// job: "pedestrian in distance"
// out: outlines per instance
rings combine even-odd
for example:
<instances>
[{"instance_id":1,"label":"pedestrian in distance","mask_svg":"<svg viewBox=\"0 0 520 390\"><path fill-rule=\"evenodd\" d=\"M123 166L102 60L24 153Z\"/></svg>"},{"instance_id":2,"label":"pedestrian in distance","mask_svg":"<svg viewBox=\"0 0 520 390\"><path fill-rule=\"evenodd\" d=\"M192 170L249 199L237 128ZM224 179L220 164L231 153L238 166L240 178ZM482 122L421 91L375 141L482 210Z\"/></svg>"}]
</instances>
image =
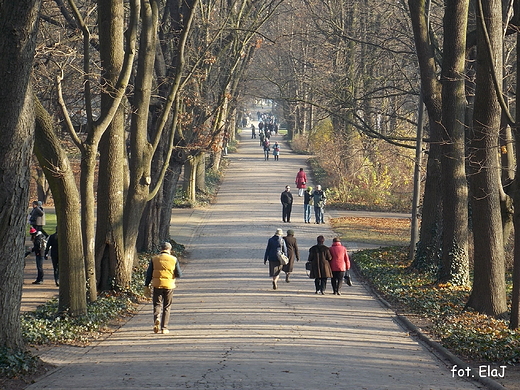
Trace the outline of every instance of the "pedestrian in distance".
<instances>
[{"instance_id":1,"label":"pedestrian in distance","mask_svg":"<svg viewBox=\"0 0 520 390\"><path fill-rule=\"evenodd\" d=\"M269 160L270 146L269 140L265 138L263 146L264 154L264 160L267 161Z\"/></svg>"},{"instance_id":2,"label":"pedestrian in distance","mask_svg":"<svg viewBox=\"0 0 520 390\"><path fill-rule=\"evenodd\" d=\"M344 278L346 273L350 268L350 262L347 249L341 243L339 238L334 238L332 245L329 249L332 256L332 260L330 261L330 265L332 273L331 281L334 294L341 295L341 290L343 278Z\"/></svg>"},{"instance_id":3,"label":"pedestrian in distance","mask_svg":"<svg viewBox=\"0 0 520 390\"><path fill-rule=\"evenodd\" d=\"M299 262L300 258L299 251L296 238L294 236L294 231L290 229L287 230L287 234L284 238L285 243L287 248L287 256L289 260L288 264L283 266L283 270L286 275L285 280L288 284L290 281L290 275L293 271L294 265L295 260Z\"/></svg>"},{"instance_id":4,"label":"pedestrian in distance","mask_svg":"<svg viewBox=\"0 0 520 390\"><path fill-rule=\"evenodd\" d=\"M47 260L49 252L50 251L53 268L53 273L56 286L59 286L59 262L58 239L58 230L57 227L55 232L49 236L47 244L45 250L45 254L44 259Z\"/></svg>"},{"instance_id":5,"label":"pedestrian in distance","mask_svg":"<svg viewBox=\"0 0 520 390\"><path fill-rule=\"evenodd\" d=\"M292 207L293 201L293 196L291 192L290 191L290 186L286 186L284 191L281 194L280 199L282 206L282 220L285 224L285 222L289 223L291 218Z\"/></svg>"},{"instance_id":6,"label":"pedestrian in distance","mask_svg":"<svg viewBox=\"0 0 520 390\"><path fill-rule=\"evenodd\" d=\"M278 228L275 233L268 241L266 249L264 255L264 266L269 260L269 276L272 277L272 285L274 290L278 289L277 288L277 284L279 277L283 267L279 259L279 254L282 253L287 255L287 249L284 238L282 238L283 234L283 229Z\"/></svg>"},{"instance_id":7,"label":"pedestrian in distance","mask_svg":"<svg viewBox=\"0 0 520 390\"><path fill-rule=\"evenodd\" d=\"M303 195L304 197L304 205L303 203L304 211L304 223L310 223L311 215L311 206L313 201L312 192L312 188L310 185L306 190Z\"/></svg>"},{"instance_id":8,"label":"pedestrian in distance","mask_svg":"<svg viewBox=\"0 0 520 390\"><path fill-rule=\"evenodd\" d=\"M273 144L273 152L274 160L277 161L279 160L280 148L278 142L275 142L274 146Z\"/></svg>"},{"instance_id":9,"label":"pedestrian in distance","mask_svg":"<svg viewBox=\"0 0 520 390\"><path fill-rule=\"evenodd\" d=\"M148 267L145 282L145 288L151 284L153 288L152 302L153 304L153 317L154 325L153 329L154 333L161 333L165 334L169 333L168 324L169 326L171 304L173 300L173 292L176 285L176 278L180 278L182 274L179 263L176 257L171 255L172 245L168 242L161 244L161 252L152 258Z\"/></svg>"},{"instance_id":10,"label":"pedestrian in distance","mask_svg":"<svg viewBox=\"0 0 520 390\"><path fill-rule=\"evenodd\" d=\"M298 189L298 195L299 197L303 196L304 191L306 187L307 181L306 172L305 174L304 168L300 168L299 171L296 176L295 182L296 186Z\"/></svg>"},{"instance_id":11,"label":"pedestrian in distance","mask_svg":"<svg viewBox=\"0 0 520 390\"><path fill-rule=\"evenodd\" d=\"M262 146L263 148L265 137L264 133L261 131L259 131L259 134L260 146Z\"/></svg>"},{"instance_id":12,"label":"pedestrian in distance","mask_svg":"<svg viewBox=\"0 0 520 390\"><path fill-rule=\"evenodd\" d=\"M251 138L254 139L256 139L256 129L254 125L255 124L251 124L251 128L252 134Z\"/></svg>"},{"instance_id":13,"label":"pedestrian in distance","mask_svg":"<svg viewBox=\"0 0 520 390\"><path fill-rule=\"evenodd\" d=\"M333 277L330 265L330 263L332 256L328 247L324 245L325 238L321 235L317 237L317 245L312 246L309 250L309 254L308 261L311 263L311 267L309 277L315 281L315 294L319 294L324 295L327 283L327 279Z\"/></svg>"},{"instance_id":14,"label":"pedestrian in distance","mask_svg":"<svg viewBox=\"0 0 520 390\"><path fill-rule=\"evenodd\" d=\"M45 247L46 247L46 238L44 234L33 227L30 229L31 239L33 246L31 250L25 254L26 256L34 251L37 271L37 279L31 284L43 284L44 276L43 263Z\"/></svg>"},{"instance_id":15,"label":"pedestrian in distance","mask_svg":"<svg viewBox=\"0 0 520 390\"><path fill-rule=\"evenodd\" d=\"M312 193L314 208L316 222L314 223L318 224L322 223L321 224L325 223L324 220L324 209L326 202L326 196L320 185L317 185L316 190Z\"/></svg>"},{"instance_id":16,"label":"pedestrian in distance","mask_svg":"<svg viewBox=\"0 0 520 390\"><path fill-rule=\"evenodd\" d=\"M32 205L33 207L29 215L29 223L32 227L38 231L42 231L45 236L49 236L43 231L43 227L45 224L45 212L42 205L42 201L33 201Z\"/></svg>"}]
</instances>

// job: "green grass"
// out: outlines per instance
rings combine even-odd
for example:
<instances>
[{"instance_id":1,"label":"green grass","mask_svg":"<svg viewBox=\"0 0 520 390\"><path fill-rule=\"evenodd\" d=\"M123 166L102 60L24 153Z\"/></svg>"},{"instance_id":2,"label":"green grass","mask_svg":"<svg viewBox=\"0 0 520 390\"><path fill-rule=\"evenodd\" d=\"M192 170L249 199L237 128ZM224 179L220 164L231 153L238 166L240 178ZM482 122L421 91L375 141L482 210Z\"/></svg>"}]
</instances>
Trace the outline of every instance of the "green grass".
<instances>
[{"instance_id":1,"label":"green grass","mask_svg":"<svg viewBox=\"0 0 520 390\"><path fill-rule=\"evenodd\" d=\"M407 247L390 247L373 250L360 251L352 255L352 259L367 282L398 310L407 314L417 315L426 319L431 324L426 329L448 349L466 360L512 365L520 362L520 332L508 329L508 322L470 311L466 311L465 307L470 291L469 287L453 286L449 284L439 285L435 284L435 275L419 273L411 270Z\"/></svg>"}]
</instances>

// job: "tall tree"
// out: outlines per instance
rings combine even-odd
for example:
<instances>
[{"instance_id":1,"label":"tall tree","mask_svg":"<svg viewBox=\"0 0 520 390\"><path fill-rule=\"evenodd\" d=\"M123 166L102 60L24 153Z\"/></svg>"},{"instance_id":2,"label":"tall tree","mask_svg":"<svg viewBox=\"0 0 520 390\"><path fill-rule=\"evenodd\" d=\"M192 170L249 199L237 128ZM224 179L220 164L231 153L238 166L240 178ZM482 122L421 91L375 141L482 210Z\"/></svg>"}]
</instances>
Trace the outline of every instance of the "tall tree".
<instances>
[{"instance_id":1,"label":"tall tree","mask_svg":"<svg viewBox=\"0 0 520 390\"><path fill-rule=\"evenodd\" d=\"M501 113L498 90L502 79L502 55L503 41L502 4L500 0L481 1L477 0L477 64L475 102L473 121L473 133L470 140L469 161L471 169L472 209L474 232L474 278L472 291L467 306L485 314L496 316L504 316L507 311L505 281L504 251L500 207L500 172L497 149L499 144L498 137L500 129Z\"/></svg>"},{"instance_id":2,"label":"tall tree","mask_svg":"<svg viewBox=\"0 0 520 390\"><path fill-rule=\"evenodd\" d=\"M466 41L469 0L446 0L445 5L444 24L444 35L451 39L444 39L442 71L442 121L443 135L442 140L443 204L443 235L442 258L439 277L440 281L460 285L466 285L469 280L468 231L468 194L465 167L465 134L466 102L465 79Z\"/></svg>"},{"instance_id":3,"label":"tall tree","mask_svg":"<svg viewBox=\"0 0 520 390\"><path fill-rule=\"evenodd\" d=\"M23 348L19 316L22 291L24 262L22 249L24 246L30 175L29 170L34 139L34 117L32 89L30 79L35 50L40 0L22 0L14 2L9 0L0 0L0 7L0 95L0 136L2 140L2 147L0 151L0 232L1 236L0 249L2 256L0 260L0 340L0 346L18 350Z\"/></svg>"},{"instance_id":4,"label":"tall tree","mask_svg":"<svg viewBox=\"0 0 520 390\"><path fill-rule=\"evenodd\" d=\"M63 149L60 141L56 133L53 119L35 96L36 127L34 151L49 183L54 198L60 242L59 251L59 257L60 283L58 308L59 312L67 311L70 315L79 316L86 314L87 310L85 272L81 233L81 220L77 217L80 198L72 168L67 155Z\"/></svg>"}]
</instances>

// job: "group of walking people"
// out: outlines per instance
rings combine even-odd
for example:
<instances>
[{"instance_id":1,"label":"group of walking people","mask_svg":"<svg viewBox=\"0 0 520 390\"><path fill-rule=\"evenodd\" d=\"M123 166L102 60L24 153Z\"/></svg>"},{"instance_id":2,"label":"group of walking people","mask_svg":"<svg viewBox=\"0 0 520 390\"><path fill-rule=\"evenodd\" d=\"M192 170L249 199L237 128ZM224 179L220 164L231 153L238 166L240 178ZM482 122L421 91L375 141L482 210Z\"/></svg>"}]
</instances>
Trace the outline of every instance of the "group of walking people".
<instances>
[{"instance_id":1,"label":"group of walking people","mask_svg":"<svg viewBox=\"0 0 520 390\"><path fill-rule=\"evenodd\" d=\"M315 293L324 295L327 284L327 279L330 278L334 295L341 295L341 290L344 278L348 285L352 285L349 271L350 269L350 262L347 249L341 243L340 238L334 238L330 248L324 244L325 240L324 235L317 236L317 244L310 248L306 268L309 272L309 278L314 279L315 287ZM278 289L278 281L281 273L285 272L285 282L290 283L290 276L294 269L294 262L300 260L300 256L296 238L293 230L288 230L285 238L283 235L283 230L278 228L275 233L268 241L264 256L264 264L269 263L269 275L272 279L272 285L274 290ZM287 263L284 265L283 254L287 259Z\"/></svg>"},{"instance_id":2,"label":"group of walking people","mask_svg":"<svg viewBox=\"0 0 520 390\"><path fill-rule=\"evenodd\" d=\"M317 185L315 190L310 186L307 187L307 179L306 174L303 168L300 169L296 176L295 183L298 189L298 196L303 198L303 209L304 223L311 223L311 210L313 205L316 224L324 224L324 209L326 202L326 194L322 189L321 185ZM294 200L292 193L290 192L291 188L288 184L281 194L280 199L282 206L282 222L291 222L292 207Z\"/></svg>"}]
</instances>

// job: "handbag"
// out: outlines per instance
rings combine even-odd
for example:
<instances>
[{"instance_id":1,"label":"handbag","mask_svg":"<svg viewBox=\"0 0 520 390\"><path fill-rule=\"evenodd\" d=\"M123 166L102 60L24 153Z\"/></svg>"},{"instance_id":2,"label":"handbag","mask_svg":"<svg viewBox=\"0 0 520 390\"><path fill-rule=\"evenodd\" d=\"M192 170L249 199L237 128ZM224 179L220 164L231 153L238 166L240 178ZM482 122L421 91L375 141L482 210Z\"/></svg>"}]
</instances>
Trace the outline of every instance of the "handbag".
<instances>
[{"instance_id":1,"label":"handbag","mask_svg":"<svg viewBox=\"0 0 520 390\"><path fill-rule=\"evenodd\" d=\"M279 261L282 266L287 265L289 262L289 260L287 256L282 252L278 252L277 256Z\"/></svg>"}]
</instances>

